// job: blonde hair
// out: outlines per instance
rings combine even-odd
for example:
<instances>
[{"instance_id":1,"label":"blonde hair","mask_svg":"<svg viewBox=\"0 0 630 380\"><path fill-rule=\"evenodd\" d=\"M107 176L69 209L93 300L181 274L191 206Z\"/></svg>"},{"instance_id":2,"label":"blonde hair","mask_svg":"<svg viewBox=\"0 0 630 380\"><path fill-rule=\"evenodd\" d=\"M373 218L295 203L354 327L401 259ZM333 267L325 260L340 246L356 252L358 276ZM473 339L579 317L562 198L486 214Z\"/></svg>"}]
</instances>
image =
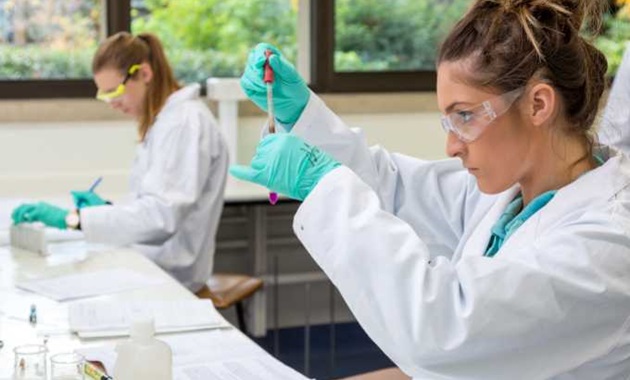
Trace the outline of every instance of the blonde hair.
<instances>
[{"instance_id":1,"label":"blonde hair","mask_svg":"<svg viewBox=\"0 0 630 380\"><path fill-rule=\"evenodd\" d=\"M134 36L127 32L120 32L111 36L101 43L93 58L92 69L94 74L106 68L112 68L121 72L125 76L132 65L142 63L148 63L153 71L153 78L148 84L138 127L139 139L143 141L169 96L181 87L175 78L171 67L166 57L161 43L158 37L149 33L142 33Z\"/></svg>"}]
</instances>

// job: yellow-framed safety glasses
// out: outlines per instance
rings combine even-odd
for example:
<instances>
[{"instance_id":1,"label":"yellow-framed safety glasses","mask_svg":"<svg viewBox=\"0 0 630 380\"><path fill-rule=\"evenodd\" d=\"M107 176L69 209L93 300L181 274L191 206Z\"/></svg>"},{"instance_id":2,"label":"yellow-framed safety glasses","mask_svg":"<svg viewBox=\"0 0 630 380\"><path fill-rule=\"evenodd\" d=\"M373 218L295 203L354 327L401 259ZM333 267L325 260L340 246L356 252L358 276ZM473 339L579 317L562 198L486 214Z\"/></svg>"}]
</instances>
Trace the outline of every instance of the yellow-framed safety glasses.
<instances>
[{"instance_id":1,"label":"yellow-framed safety glasses","mask_svg":"<svg viewBox=\"0 0 630 380\"><path fill-rule=\"evenodd\" d=\"M141 65L139 64L134 64L129 68L125 77L121 84L120 83L114 91L104 92L98 91L95 97L99 100L109 103L121 97L125 92L126 88L126 84L131 77L140 69Z\"/></svg>"}]
</instances>

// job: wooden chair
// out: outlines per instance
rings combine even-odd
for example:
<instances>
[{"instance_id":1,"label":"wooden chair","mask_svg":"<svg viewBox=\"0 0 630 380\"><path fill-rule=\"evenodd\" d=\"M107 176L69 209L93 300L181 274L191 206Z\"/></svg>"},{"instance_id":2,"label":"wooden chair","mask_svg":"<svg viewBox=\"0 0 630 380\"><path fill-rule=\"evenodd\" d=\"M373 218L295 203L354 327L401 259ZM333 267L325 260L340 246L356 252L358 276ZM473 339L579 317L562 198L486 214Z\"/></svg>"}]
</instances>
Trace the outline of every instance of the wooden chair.
<instances>
[{"instance_id":1,"label":"wooden chair","mask_svg":"<svg viewBox=\"0 0 630 380\"><path fill-rule=\"evenodd\" d=\"M408 380L412 379L397 368L387 368L389 369L380 370L350 377L343 379L344 380Z\"/></svg>"},{"instance_id":2,"label":"wooden chair","mask_svg":"<svg viewBox=\"0 0 630 380\"><path fill-rule=\"evenodd\" d=\"M263 280L246 275L236 274L218 273L213 274L205 286L196 293L196 297L204 299L211 299L216 309L226 309L235 304L239 329L245 333L247 332L244 316L243 301L251 296L263 286Z\"/></svg>"}]
</instances>

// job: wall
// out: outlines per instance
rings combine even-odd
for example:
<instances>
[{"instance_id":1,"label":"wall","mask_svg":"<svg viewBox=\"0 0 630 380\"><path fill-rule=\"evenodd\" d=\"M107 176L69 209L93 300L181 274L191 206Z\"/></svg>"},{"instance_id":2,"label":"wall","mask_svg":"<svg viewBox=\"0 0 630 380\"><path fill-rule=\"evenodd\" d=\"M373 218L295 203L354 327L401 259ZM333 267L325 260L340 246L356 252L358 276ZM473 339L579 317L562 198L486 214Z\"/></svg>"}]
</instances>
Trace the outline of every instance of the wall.
<instances>
[{"instance_id":1,"label":"wall","mask_svg":"<svg viewBox=\"0 0 630 380\"><path fill-rule=\"evenodd\" d=\"M0 102L0 197L63 195L69 189L79 189L87 187L98 176L105 176L99 190L104 194L110 194L114 198L126 191L128 170L131 164L137 139L133 122L122 118L106 109L98 102L87 100L74 101L38 101L24 102L10 101ZM380 98L356 96L349 101L337 95L325 100L342 112L341 116L349 125L363 128L370 144L379 144L391 150L425 158L444 158L444 134L439 125L439 116L437 112L416 112L422 105L413 108L413 101L427 101L432 99L416 98L412 95L399 97L388 95ZM243 163L249 162L259 138L259 130L265 117L246 106L239 122L239 143L238 162ZM362 108L372 110L370 114L358 113ZM415 112L402 112L405 107Z\"/></svg>"}]
</instances>

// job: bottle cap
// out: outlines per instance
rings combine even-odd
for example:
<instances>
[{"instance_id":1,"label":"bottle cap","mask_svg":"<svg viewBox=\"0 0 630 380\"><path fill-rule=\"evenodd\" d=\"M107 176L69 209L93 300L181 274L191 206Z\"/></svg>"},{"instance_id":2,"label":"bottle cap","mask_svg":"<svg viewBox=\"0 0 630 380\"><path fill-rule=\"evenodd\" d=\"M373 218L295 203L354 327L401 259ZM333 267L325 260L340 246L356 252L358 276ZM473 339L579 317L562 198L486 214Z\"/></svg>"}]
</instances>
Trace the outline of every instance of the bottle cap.
<instances>
[{"instance_id":1,"label":"bottle cap","mask_svg":"<svg viewBox=\"0 0 630 380\"><path fill-rule=\"evenodd\" d=\"M130 333L130 337L135 340L147 340L153 337L155 330L154 319L149 317L140 317L132 320L131 324Z\"/></svg>"}]
</instances>

